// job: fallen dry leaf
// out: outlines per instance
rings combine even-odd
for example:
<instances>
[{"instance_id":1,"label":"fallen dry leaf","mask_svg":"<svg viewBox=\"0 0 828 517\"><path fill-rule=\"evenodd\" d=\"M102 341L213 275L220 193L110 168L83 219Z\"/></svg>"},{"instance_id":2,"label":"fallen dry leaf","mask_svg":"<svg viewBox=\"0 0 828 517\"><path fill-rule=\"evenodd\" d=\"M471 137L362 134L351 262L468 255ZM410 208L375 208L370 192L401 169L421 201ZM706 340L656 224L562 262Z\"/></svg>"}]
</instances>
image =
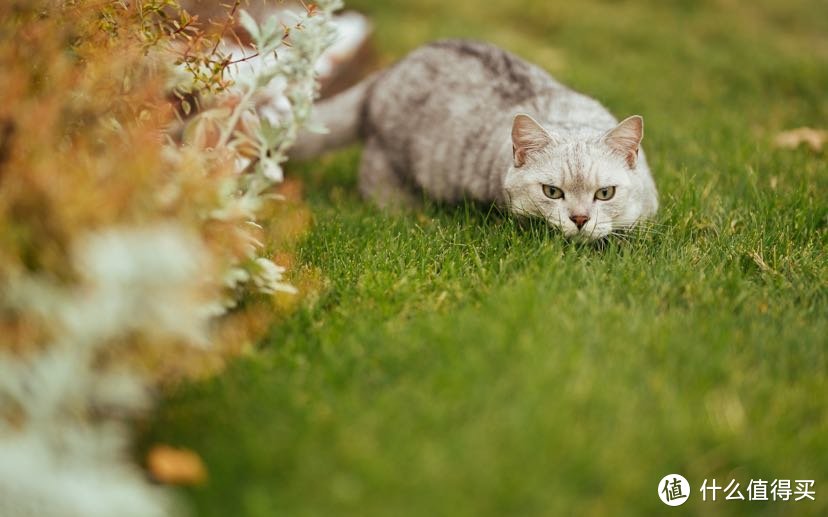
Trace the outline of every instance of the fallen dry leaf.
<instances>
[{"instance_id":1,"label":"fallen dry leaf","mask_svg":"<svg viewBox=\"0 0 828 517\"><path fill-rule=\"evenodd\" d=\"M828 140L828 130L815 129L807 127L803 127L795 129L781 132L776 135L774 139L774 144L778 147L788 149L795 149L805 142L814 152L819 152Z\"/></svg>"},{"instance_id":2,"label":"fallen dry leaf","mask_svg":"<svg viewBox=\"0 0 828 517\"><path fill-rule=\"evenodd\" d=\"M207 477L206 469L201 459L195 452L185 449L178 449L162 444L153 446L148 454L147 461L148 468L153 478L161 483L176 485L196 485L204 483Z\"/></svg>"}]
</instances>

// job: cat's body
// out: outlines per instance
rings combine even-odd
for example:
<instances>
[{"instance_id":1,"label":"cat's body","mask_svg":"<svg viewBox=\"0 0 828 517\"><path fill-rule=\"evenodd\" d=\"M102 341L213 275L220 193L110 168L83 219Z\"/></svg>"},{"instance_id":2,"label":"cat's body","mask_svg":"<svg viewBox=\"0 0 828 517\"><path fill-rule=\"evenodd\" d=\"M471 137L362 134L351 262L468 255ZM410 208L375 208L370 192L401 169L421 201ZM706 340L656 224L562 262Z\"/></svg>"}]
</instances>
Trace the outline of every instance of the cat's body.
<instances>
[{"instance_id":1,"label":"cat's body","mask_svg":"<svg viewBox=\"0 0 828 517\"><path fill-rule=\"evenodd\" d=\"M480 43L448 39L419 48L390 68L375 75L342 94L317 105L316 117L331 130L327 135L302 135L294 154L305 158L360 138L365 142L360 170L360 188L365 195L383 207L409 203L424 194L438 201L455 202L465 199L502 204L516 214L541 217L568 234L599 238L652 216L657 208L657 192L639 144L643 128L640 117L631 117L620 125L599 102L564 87L542 70L501 49Z\"/></svg>"}]
</instances>

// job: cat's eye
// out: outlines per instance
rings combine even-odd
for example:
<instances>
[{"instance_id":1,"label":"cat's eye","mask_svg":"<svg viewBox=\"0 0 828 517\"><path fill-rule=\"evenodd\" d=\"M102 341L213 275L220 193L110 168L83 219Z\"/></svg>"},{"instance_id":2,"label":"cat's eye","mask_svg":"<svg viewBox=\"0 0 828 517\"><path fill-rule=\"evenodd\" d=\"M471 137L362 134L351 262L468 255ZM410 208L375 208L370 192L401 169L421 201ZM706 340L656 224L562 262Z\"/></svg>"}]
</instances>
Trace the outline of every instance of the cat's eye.
<instances>
[{"instance_id":1,"label":"cat's eye","mask_svg":"<svg viewBox=\"0 0 828 517\"><path fill-rule=\"evenodd\" d=\"M616 189L616 186L609 186L597 190L595 193L595 199L605 201L610 199L614 197Z\"/></svg>"},{"instance_id":2,"label":"cat's eye","mask_svg":"<svg viewBox=\"0 0 828 517\"><path fill-rule=\"evenodd\" d=\"M563 199L564 195L563 191L559 188L554 186L548 185L543 185L543 191L546 196L551 199Z\"/></svg>"}]
</instances>

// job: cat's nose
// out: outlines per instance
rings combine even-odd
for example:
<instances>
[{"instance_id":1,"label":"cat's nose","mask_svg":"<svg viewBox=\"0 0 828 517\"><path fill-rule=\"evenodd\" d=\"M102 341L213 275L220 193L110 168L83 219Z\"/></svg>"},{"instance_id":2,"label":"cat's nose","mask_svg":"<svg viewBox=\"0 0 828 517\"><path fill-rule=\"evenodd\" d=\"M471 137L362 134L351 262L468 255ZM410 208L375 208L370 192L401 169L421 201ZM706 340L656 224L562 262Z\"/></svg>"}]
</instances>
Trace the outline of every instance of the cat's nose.
<instances>
[{"instance_id":1,"label":"cat's nose","mask_svg":"<svg viewBox=\"0 0 828 517\"><path fill-rule=\"evenodd\" d=\"M588 216L584 215L572 215L571 217L570 215L570 220L576 225L579 230L588 222L589 218Z\"/></svg>"}]
</instances>

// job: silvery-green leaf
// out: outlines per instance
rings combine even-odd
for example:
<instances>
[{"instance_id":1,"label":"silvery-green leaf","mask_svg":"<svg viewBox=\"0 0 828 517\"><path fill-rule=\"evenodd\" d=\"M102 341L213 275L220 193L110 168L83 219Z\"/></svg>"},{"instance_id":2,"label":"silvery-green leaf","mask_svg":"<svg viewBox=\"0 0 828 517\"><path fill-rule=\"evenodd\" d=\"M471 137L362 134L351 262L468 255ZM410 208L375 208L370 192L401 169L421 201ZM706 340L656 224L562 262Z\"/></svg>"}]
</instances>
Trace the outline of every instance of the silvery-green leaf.
<instances>
[{"instance_id":1,"label":"silvery-green leaf","mask_svg":"<svg viewBox=\"0 0 828 517\"><path fill-rule=\"evenodd\" d=\"M241 9L239 13L239 21L241 25L250 35L254 42L258 43L261 39L261 33L257 22L245 9Z\"/></svg>"},{"instance_id":2,"label":"silvery-green leaf","mask_svg":"<svg viewBox=\"0 0 828 517\"><path fill-rule=\"evenodd\" d=\"M330 130L320 122L312 119L308 119L304 125L304 129L311 133L322 134L328 134Z\"/></svg>"},{"instance_id":3,"label":"silvery-green leaf","mask_svg":"<svg viewBox=\"0 0 828 517\"><path fill-rule=\"evenodd\" d=\"M264 160L260 162L261 166L261 171L264 176L268 179L274 182L279 182L283 181L284 177L282 168L279 164L272 160Z\"/></svg>"}]
</instances>

